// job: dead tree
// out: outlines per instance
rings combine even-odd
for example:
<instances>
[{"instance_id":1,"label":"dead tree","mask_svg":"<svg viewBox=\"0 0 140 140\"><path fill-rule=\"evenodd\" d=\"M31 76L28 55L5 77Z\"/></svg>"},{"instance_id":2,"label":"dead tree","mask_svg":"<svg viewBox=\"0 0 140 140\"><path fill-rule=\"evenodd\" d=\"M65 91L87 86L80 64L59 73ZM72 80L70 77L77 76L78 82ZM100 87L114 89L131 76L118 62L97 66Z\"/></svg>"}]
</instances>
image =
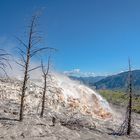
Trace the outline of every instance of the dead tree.
<instances>
[{"instance_id":1,"label":"dead tree","mask_svg":"<svg viewBox=\"0 0 140 140\"><path fill-rule=\"evenodd\" d=\"M132 127L131 123L132 119L132 74L130 60L129 61L129 70L128 75L129 73L128 80L128 105L127 106L125 118L122 124L118 130L116 130L118 131L114 133L117 135L130 135L131 131L132 131Z\"/></svg>"},{"instance_id":2,"label":"dead tree","mask_svg":"<svg viewBox=\"0 0 140 140\"><path fill-rule=\"evenodd\" d=\"M43 64L43 62L41 62L42 71L43 75L44 83L43 91L42 102L42 106L41 110L40 117L43 117L45 105L45 96L46 98L45 94L46 96L47 82L47 77L49 73L50 65L50 58L49 56L47 68L46 70L45 67Z\"/></svg>"},{"instance_id":3,"label":"dead tree","mask_svg":"<svg viewBox=\"0 0 140 140\"><path fill-rule=\"evenodd\" d=\"M40 66L32 68L30 68L30 62L32 57L33 57L41 51L43 51L47 49L51 49L53 48L43 47L38 47L39 44L41 40L41 38L38 31L37 30L37 24L39 16L37 14L32 17L31 22L29 26L29 31L27 37L27 41L25 42L21 39L17 38L20 43L23 46L18 48L19 49L19 53L21 57L21 64L20 62L16 62L22 67L23 67L24 72L24 76L23 81L21 95L20 108L19 117L19 121L22 121L23 119L24 106L25 94L27 87L27 82L29 78L29 73L34 70L40 67Z\"/></svg>"},{"instance_id":4,"label":"dead tree","mask_svg":"<svg viewBox=\"0 0 140 140\"><path fill-rule=\"evenodd\" d=\"M131 68L130 59L129 61L129 100L127 110L127 115L128 113L127 117L128 115L127 120L127 135L130 135L131 131L131 127L132 113L132 75Z\"/></svg>"}]
</instances>

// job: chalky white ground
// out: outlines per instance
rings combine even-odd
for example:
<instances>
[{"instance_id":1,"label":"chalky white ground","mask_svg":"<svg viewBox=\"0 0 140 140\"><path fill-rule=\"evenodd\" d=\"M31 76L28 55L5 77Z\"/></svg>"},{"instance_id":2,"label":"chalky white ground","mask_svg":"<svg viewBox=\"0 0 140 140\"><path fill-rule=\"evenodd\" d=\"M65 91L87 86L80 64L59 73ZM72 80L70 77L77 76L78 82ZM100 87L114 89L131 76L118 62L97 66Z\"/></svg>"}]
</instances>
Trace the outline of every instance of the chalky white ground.
<instances>
[{"instance_id":1,"label":"chalky white ground","mask_svg":"<svg viewBox=\"0 0 140 140\"><path fill-rule=\"evenodd\" d=\"M0 139L8 140L9 139L22 140L20 139L31 140L86 140L108 140L121 139L125 140L130 139L140 139L137 135L140 130L140 115L133 113L134 125L134 130L131 137L122 136L122 137L110 135L107 134L117 129L124 119L125 109L120 107L110 106L105 99L104 99L97 93L91 89L75 81L70 80L69 78L60 74L53 73L50 79L49 77L47 83L46 102L45 107L44 118L40 118L39 115L41 108L41 104L42 90L43 82L39 80L37 81L30 81L28 84L25 102L24 118L23 122L17 122L18 117L21 89L21 81L14 79L7 80L5 79L1 79L0 84ZM86 128L86 127L74 130L60 124L60 120L67 120L69 119L78 119L89 125L92 129ZM52 116L56 116L56 123L55 127L51 126L51 120ZM96 128L93 127L96 126Z\"/></svg>"}]
</instances>

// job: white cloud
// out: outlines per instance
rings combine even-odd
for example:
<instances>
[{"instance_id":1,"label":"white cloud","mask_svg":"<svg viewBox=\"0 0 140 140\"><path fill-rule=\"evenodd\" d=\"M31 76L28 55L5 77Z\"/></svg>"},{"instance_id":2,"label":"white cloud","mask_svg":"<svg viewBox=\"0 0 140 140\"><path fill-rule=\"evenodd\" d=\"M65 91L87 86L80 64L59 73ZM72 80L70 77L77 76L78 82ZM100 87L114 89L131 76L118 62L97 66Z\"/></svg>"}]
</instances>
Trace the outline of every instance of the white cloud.
<instances>
[{"instance_id":1,"label":"white cloud","mask_svg":"<svg viewBox=\"0 0 140 140\"><path fill-rule=\"evenodd\" d=\"M96 76L94 72L83 72L79 69L78 68L68 71L64 71L63 73L69 76L80 76L78 77L82 76L85 77L92 76Z\"/></svg>"},{"instance_id":2,"label":"white cloud","mask_svg":"<svg viewBox=\"0 0 140 140\"><path fill-rule=\"evenodd\" d=\"M77 73L81 72L80 71L80 69L74 69L73 71Z\"/></svg>"}]
</instances>

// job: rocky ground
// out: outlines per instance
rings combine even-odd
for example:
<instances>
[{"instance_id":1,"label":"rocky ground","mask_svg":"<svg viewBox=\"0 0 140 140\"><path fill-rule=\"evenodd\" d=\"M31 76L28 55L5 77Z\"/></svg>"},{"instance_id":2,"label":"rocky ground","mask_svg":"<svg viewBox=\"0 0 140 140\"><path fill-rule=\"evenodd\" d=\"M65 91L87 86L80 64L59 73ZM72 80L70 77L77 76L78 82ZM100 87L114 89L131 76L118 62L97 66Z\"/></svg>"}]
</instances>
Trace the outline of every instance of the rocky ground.
<instances>
[{"instance_id":1,"label":"rocky ground","mask_svg":"<svg viewBox=\"0 0 140 140\"><path fill-rule=\"evenodd\" d=\"M21 139L28 140L133 140L140 140L140 115L133 113L133 130L131 136L127 137L128 136L119 136L111 134L116 130L117 130L123 121L125 112L123 107L122 109L118 106L111 106L113 111L113 115L112 119L105 120L98 118L93 118L89 115L84 115L77 111L71 113L65 108L60 112L55 111L50 107L46 105L44 117L42 118L39 117L40 109L38 106L38 101L40 96L38 90L38 95L33 95L33 86L32 84L29 92L34 97L27 99L33 104L33 106L26 104L24 118L23 122L18 122L19 110L19 102L20 96L19 98L20 90L21 86L19 81L13 81L1 81L0 84L1 89L0 94L1 92L0 105L0 140L23 140ZM55 126L53 126L52 121L53 116L56 118ZM36 102L31 100L35 100L36 97Z\"/></svg>"},{"instance_id":2,"label":"rocky ground","mask_svg":"<svg viewBox=\"0 0 140 140\"><path fill-rule=\"evenodd\" d=\"M28 140L124 140L135 139L139 140L140 138L138 135L138 130L134 129L131 136L130 137L124 136L119 136L111 135L109 134L118 127L118 124L114 124L114 122L109 121L103 122L105 121L95 120L92 123L95 123L96 127L92 124L91 126L91 121L87 122L82 117L81 119L81 123L85 125L79 125L80 123L74 123L71 125L67 123L67 125L61 122L65 122L67 121L63 119L63 121L58 119L56 122L55 126L52 125L52 120L50 116L45 116L44 118L40 118L40 117L36 115L32 115L26 116L25 117L23 122L20 122L16 119L19 117L15 114L16 115L5 113L3 116L1 113L0 120L0 139L5 140L23 140L21 139ZM136 113L134 118L138 121L140 121Z\"/></svg>"}]
</instances>

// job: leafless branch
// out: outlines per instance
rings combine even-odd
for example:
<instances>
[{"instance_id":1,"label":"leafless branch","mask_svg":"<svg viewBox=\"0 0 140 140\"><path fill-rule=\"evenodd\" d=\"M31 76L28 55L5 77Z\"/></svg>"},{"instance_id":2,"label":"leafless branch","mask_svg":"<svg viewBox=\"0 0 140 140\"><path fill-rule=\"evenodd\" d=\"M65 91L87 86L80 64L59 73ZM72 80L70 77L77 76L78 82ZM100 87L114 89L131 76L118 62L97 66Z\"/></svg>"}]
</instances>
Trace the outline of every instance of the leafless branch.
<instances>
[{"instance_id":1,"label":"leafless branch","mask_svg":"<svg viewBox=\"0 0 140 140\"><path fill-rule=\"evenodd\" d=\"M19 53L21 57L21 60L24 64L25 66L26 62L25 58L23 54Z\"/></svg>"},{"instance_id":2,"label":"leafless branch","mask_svg":"<svg viewBox=\"0 0 140 140\"><path fill-rule=\"evenodd\" d=\"M48 47L44 47L42 48L36 49L31 52L31 57L32 57L38 53L39 52L46 50L56 50L53 48Z\"/></svg>"},{"instance_id":3,"label":"leafless branch","mask_svg":"<svg viewBox=\"0 0 140 140\"><path fill-rule=\"evenodd\" d=\"M26 55L26 52L20 48L18 46L18 50L19 50L21 54Z\"/></svg>"},{"instance_id":4,"label":"leafless branch","mask_svg":"<svg viewBox=\"0 0 140 140\"><path fill-rule=\"evenodd\" d=\"M34 68L33 68L27 71L30 72L37 69L41 67L42 66L38 66Z\"/></svg>"},{"instance_id":5,"label":"leafless branch","mask_svg":"<svg viewBox=\"0 0 140 140\"><path fill-rule=\"evenodd\" d=\"M28 46L19 38L17 37L15 38L27 49Z\"/></svg>"},{"instance_id":6,"label":"leafless branch","mask_svg":"<svg viewBox=\"0 0 140 140\"><path fill-rule=\"evenodd\" d=\"M9 58L7 57L12 56L3 49L0 49L1 53L0 54L0 69L4 72L6 76L8 76L6 72L6 68L9 67L12 69L12 68L9 62Z\"/></svg>"},{"instance_id":7,"label":"leafless branch","mask_svg":"<svg viewBox=\"0 0 140 140\"><path fill-rule=\"evenodd\" d=\"M22 64L16 61L15 61L17 64L24 68L25 68L25 65Z\"/></svg>"}]
</instances>

